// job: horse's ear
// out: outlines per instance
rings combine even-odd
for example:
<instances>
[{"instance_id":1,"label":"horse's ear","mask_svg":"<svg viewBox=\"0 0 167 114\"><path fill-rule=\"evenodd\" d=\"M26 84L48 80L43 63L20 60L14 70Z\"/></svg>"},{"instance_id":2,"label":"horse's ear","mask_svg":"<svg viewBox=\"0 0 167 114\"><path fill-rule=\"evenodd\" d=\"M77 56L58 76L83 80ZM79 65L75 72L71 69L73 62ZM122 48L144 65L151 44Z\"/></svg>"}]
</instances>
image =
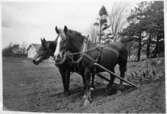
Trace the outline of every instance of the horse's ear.
<instances>
[{"instance_id":1,"label":"horse's ear","mask_svg":"<svg viewBox=\"0 0 167 114\"><path fill-rule=\"evenodd\" d=\"M59 33L59 31L56 25L55 30L58 35Z\"/></svg>"},{"instance_id":2,"label":"horse's ear","mask_svg":"<svg viewBox=\"0 0 167 114\"><path fill-rule=\"evenodd\" d=\"M67 26L64 26L64 32L66 33L68 30Z\"/></svg>"},{"instance_id":3,"label":"horse's ear","mask_svg":"<svg viewBox=\"0 0 167 114\"><path fill-rule=\"evenodd\" d=\"M45 44L46 41L44 37L43 41Z\"/></svg>"},{"instance_id":4,"label":"horse's ear","mask_svg":"<svg viewBox=\"0 0 167 114\"><path fill-rule=\"evenodd\" d=\"M43 39L41 37L41 45L43 43Z\"/></svg>"},{"instance_id":5,"label":"horse's ear","mask_svg":"<svg viewBox=\"0 0 167 114\"><path fill-rule=\"evenodd\" d=\"M44 48L45 46L45 42L46 42L45 38L42 39L41 37L41 43Z\"/></svg>"}]
</instances>

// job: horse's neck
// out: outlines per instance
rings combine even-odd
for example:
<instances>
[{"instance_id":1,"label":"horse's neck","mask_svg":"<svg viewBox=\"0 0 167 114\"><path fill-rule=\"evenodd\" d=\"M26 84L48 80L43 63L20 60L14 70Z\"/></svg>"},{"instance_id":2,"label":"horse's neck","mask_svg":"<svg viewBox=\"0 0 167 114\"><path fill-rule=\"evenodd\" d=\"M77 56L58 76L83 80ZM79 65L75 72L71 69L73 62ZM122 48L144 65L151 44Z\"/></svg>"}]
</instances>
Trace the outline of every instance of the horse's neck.
<instances>
[{"instance_id":1,"label":"horse's neck","mask_svg":"<svg viewBox=\"0 0 167 114\"><path fill-rule=\"evenodd\" d=\"M86 51L91 48L97 46L95 44L89 41L85 40L83 43L83 51Z\"/></svg>"},{"instance_id":2,"label":"horse's neck","mask_svg":"<svg viewBox=\"0 0 167 114\"><path fill-rule=\"evenodd\" d=\"M81 50L82 44L81 47L79 43L78 45L78 42L74 40L69 40L69 44L68 47L70 52L75 52L73 53L78 52Z\"/></svg>"},{"instance_id":3,"label":"horse's neck","mask_svg":"<svg viewBox=\"0 0 167 114\"><path fill-rule=\"evenodd\" d=\"M86 52L88 47L87 41L86 43L84 40L82 48L82 52Z\"/></svg>"},{"instance_id":4,"label":"horse's neck","mask_svg":"<svg viewBox=\"0 0 167 114\"><path fill-rule=\"evenodd\" d=\"M97 47L97 44L95 43L93 43L89 41L88 44L87 48L90 49L94 47Z\"/></svg>"}]
</instances>

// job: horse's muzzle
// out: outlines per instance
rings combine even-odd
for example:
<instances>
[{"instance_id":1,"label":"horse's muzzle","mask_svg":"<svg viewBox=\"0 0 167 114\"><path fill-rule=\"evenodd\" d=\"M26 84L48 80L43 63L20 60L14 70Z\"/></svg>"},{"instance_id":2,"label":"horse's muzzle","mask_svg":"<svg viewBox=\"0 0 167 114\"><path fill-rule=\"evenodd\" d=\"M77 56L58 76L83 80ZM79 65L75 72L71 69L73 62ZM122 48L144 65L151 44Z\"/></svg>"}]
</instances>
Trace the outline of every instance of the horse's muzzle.
<instances>
[{"instance_id":1,"label":"horse's muzzle","mask_svg":"<svg viewBox=\"0 0 167 114\"><path fill-rule=\"evenodd\" d=\"M65 54L61 57L62 56L58 56L54 57L55 63L56 64L63 64L65 62L66 58L67 55Z\"/></svg>"},{"instance_id":2,"label":"horse's muzzle","mask_svg":"<svg viewBox=\"0 0 167 114\"><path fill-rule=\"evenodd\" d=\"M54 60L57 61L61 61L62 57L61 58L60 54L56 55L58 56L54 56Z\"/></svg>"},{"instance_id":3,"label":"horse's muzzle","mask_svg":"<svg viewBox=\"0 0 167 114\"><path fill-rule=\"evenodd\" d=\"M36 65L40 64L39 63L39 62L35 60L31 61Z\"/></svg>"}]
</instances>

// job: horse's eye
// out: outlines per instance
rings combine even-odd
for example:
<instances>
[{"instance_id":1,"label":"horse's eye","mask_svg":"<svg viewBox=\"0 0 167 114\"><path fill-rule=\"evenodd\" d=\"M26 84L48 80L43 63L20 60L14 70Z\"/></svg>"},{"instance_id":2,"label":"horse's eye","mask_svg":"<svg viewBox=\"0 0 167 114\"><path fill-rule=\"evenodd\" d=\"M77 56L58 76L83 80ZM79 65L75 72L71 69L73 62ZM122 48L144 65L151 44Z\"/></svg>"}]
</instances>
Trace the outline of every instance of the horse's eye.
<instances>
[{"instance_id":1,"label":"horse's eye","mask_svg":"<svg viewBox=\"0 0 167 114\"><path fill-rule=\"evenodd\" d=\"M65 42L66 41L64 37L61 42Z\"/></svg>"},{"instance_id":2,"label":"horse's eye","mask_svg":"<svg viewBox=\"0 0 167 114\"><path fill-rule=\"evenodd\" d=\"M45 46L44 45L43 50L47 50L47 47Z\"/></svg>"}]
</instances>

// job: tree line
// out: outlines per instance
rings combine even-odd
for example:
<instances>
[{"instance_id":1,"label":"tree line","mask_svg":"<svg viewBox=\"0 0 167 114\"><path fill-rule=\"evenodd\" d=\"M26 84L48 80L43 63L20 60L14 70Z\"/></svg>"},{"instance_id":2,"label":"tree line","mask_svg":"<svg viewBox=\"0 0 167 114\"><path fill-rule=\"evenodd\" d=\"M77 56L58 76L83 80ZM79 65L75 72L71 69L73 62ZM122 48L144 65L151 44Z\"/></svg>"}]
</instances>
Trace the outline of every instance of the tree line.
<instances>
[{"instance_id":1,"label":"tree line","mask_svg":"<svg viewBox=\"0 0 167 114\"><path fill-rule=\"evenodd\" d=\"M27 43L23 42L22 44L12 43L11 43L6 47L2 50L2 56L9 57L7 56L20 57L26 57L27 55Z\"/></svg>"},{"instance_id":2,"label":"tree line","mask_svg":"<svg viewBox=\"0 0 167 114\"><path fill-rule=\"evenodd\" d=\"M108 12L105 6L101 7L98 13L98 16L95 22L93 23L89 32L91 41L97 43L103 42L108 43L119 40L120 38L133 37L134 41L128 43L128 47L129 57L133 55L138 59L135 60L140 61L142 56L145 55L147 58L154 57L162 56L164 53L164 2L162 1L153 1L148 2L144 1L137 4L137 6L131 9L130 14L127 15L126 12L128 4L122 5L124 4L118 3L113 5L110 12ZM16 49L16 50L19 48L20 53L24 54L26 50L24 46L23 45L23 49L20 49L19 45L9 45L7 48L3 49L3 55L6 56L14 55L13 51L11 50Z\"/></svg>"},{"instance_id":3,"label":"tree line","mask_svg":"<svg viewBox=\"0 0 167 114\"><path fill-rule=\"evenodd\" d=\"M164 54L164 14L163 1L156 1L154 2L142 2L136 7L131 11L131 15L127 18L129 25L123 30L121 34L124 35L131 36L135 36L137 43L138 41L137 48L138 48L137 55L137 59L139 62L142 49L143 48L145 47L145 50L147 58L159 56L162 51Z\"/></svg>"},{"instance_id":4,"label":"tree line","mask_svg":"<svg viewBox=\"0 0 167 114\"><path fill-rule=\"evenodd\" d=\"M156 1L152 2L152 1L148 2L144 1L137 4L137 6L132 9L131 9L130 13L127 17L123 14L125 14L126 6L122 7L123 6L114 7L116 8L113 7L111 12L109 14L107 11L105 7L103 5L99 11L99 16L98 21L94 23L94 26L99 29L92 29L92 31L90 31L91 38L93 38L93 41L96 42L100 41L104 39L109 42L110 40L115 41L121 38L126 38L123 36L129 37L133 37L135 42L129 42L128 47L129 55L133 55L134 53L137 58L137 62L138 61L140 60L142 55L145 55L147 58L154 57L162 56L164 53L164 2L162 1ZM109 32L105 33L105 32L107 28ZM124 26L127 24L126 28Z\"/></svg>"}]
</instances>

